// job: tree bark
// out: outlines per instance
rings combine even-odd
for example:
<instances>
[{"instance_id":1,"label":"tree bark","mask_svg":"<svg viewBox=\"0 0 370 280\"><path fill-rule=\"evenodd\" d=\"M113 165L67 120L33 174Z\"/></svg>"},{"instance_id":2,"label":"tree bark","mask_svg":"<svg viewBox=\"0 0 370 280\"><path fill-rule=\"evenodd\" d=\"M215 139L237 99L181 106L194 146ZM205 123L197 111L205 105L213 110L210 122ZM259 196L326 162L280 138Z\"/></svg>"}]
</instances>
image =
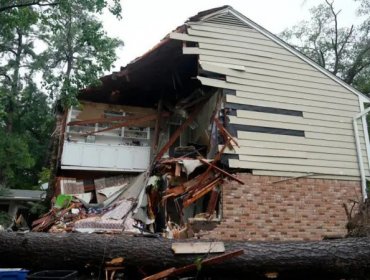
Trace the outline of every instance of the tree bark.
<instances>
[{"instance_id":1,"label":"tree bark","mask_svg":"<svg viewBox=\"0 0 370 280\"><path fill-rule=\"evenodd\" d=\"M114 235L80 234L75 233L65 234L29 233L24 234L0 232L0 267L22 267L30 269L76 269L80 270L87 266L100 268L105 261L115 257L121 257L125 259L124 264L128 267L139 267L147 273L157 272L172 267L178 267L193 263L200 255L174 255L171 249L172 240L158 238L136 237L125 235ZM310 275L314 279L321 277L328 279L339 277L367 277L370 272L370 238L349 238L336 240L296 242L225 242L226 252L243 249L244 255L228 260L220 264L202 268L202 273L215 275L223 280L226 274L228 279L238 278L242 276L255 277L265 276L266 273L277 273L281 276L298 277L303 276L305 280Z\"/></svg>"}]
</instances>

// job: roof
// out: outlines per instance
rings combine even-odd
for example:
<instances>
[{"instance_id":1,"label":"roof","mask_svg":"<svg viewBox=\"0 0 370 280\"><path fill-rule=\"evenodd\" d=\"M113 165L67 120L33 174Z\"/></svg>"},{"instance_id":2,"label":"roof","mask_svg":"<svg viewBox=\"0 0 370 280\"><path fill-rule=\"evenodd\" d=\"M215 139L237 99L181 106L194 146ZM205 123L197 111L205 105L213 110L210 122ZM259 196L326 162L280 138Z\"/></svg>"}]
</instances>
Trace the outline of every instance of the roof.
<instances>
[{"instance_id":1,"label":"roof","mask_svg":"<svg viewBox=\"0 0 370 280\"><path fill-rule=\"evenodd\" d=\"M210 9L205 11L199 12L196 16L190 17L188 22L200 21L221 15L228 12L232 14L240 20L246 24L252 27L256 30L260 32L267 37L283 47L303 60L321 72L347 89L358 96L364 102L370 102L370 98L346 83L341 79L333 74L299 51L275 35L256 23L251 20L230 6L220 6L222 7Z\"/></svg>"},{"instance_id":2,"label":"roof","mask_svg":"<svg viewBox=\"0 0 370 280\"><path fill-rule=\"evenodd\" d=\"M14 200L33 201L40 201L44 196L46 194L45 191L34 190L16 189L6 189L6 193L0 196L0 200Z\"/></svg>"},{"instance_id":3,"label":"roof","mask_svg":"<svg viewBox=\"0 0 370 280\"><path fill-rule=\"evenodd\" d=\"M87 88L80 91L79 98L88 101L130 105L137 106L139 103L141 107L144 99L149 106L159 100L160 94L166 93L165 99L179 94L175 85L172 89L173 82L178 74L174 69L185 69L185 76L190 79L195 76L192 69L195 69L196 57L191 61L187 58L183 58L181 41L170 39L170 33L155 46L140 57L136 58L124 67L121 67L120 71L101 77L102 85L94 88ZM232 8L231 6L226 5L219 7L199 12L197 15L190 17L188 21L183 25L174 30L175 33L181 33L186 32L186 23L202 21L215 17L215 18L226 14L230 14L238 19L238 22L253 28L301 59L356 95L364 102L370 102L370 98L358 91L330 72L270 32ZM197 84L194 78L189 88L194 89Z\"/></svg>"}]
</instances>

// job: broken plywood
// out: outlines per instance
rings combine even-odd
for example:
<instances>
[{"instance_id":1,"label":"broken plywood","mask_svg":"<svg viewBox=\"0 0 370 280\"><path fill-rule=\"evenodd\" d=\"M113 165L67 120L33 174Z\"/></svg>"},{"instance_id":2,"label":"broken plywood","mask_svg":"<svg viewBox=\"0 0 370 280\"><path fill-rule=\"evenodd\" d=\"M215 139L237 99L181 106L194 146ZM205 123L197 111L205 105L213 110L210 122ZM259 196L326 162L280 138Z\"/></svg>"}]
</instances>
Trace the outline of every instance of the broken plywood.
<instances>
[{"instance_id":1,"label":"broken plywood","mask_svg":"<svg viewBox=\"0 0 370 280\"><path fill-rule=\"evenodd\" d=\"M174 252L176 254L196 254L215 253L220 253L225 252L224 242L190 242L182 243L178 242L180 243L173 243L171 248Z\"/></svg>"}]
</instances>

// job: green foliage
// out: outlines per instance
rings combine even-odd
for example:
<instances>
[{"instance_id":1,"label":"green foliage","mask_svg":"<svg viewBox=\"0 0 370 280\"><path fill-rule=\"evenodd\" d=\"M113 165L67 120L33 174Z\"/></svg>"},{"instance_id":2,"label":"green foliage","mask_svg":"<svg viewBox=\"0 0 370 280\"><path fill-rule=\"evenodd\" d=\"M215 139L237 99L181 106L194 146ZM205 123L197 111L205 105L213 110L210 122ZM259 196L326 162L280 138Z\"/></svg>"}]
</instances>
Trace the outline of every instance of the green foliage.
<instances>
[{"instance_id":1,"label":"green foliage","mask_svg":"<svg viewBox=\"0 0 370 280\"><path fill-rule=\"evenodd\" d=\"M9 214L3 211L0 211L0 225L4 226L2 227L4 228L8 228L12 223L12 219L9 215Z\"/></svg>"},{"instance_id":2,"label":"green foliage","mask_svg":"<svg viewBox=\"0 0 370 280\"><path fill-rule=\"evenodd\" d=\"M36 202L32 203L31 202L31 206L29 210L30 212L31 213L36 215L39 216L47 212L48 211L48 207L46 206L44 202Z\"/></svg>"},{"instance_id":3,"label":"green foliage","mask_svg":"<svg viewBox=\"0 0 370 280\"><path fill-rule=\"evenodd\" d=\"M45 181L50 172L45 168L48 164L48 153L50 139L54 125L53 104L59 98L66 108L76 102L76 97L78 90L98 81L98 77L108 70L116 58L115 49L122 44L119 40L108 37L104 31L101 23L95 18L95 14L101 13L105 8L120 19L121 7L119 0L93 0L79 1L75 0L41 1L18 0L20 1L0 1L0 180L0 184L13 188L32 188ZM40 77L44 78L40 84Z\"/></svg>"},{"instance_id":4,"label":"green foliage","mask_svg":"<svg viewBox=\"0 0 370 280\"><path fill-rule=\"evenodd\" d=\"M13 134L8 134L3 131L0 131L0 177L2 178L3 184L10 188L15 187L20 183L22 183L20 174L29 172L34 165L35 161L30 153L29 148L27 141L23 135L12 133Z\"/></svg>"},{"instance_id":5,"label":"green foliage","mask_svg":"<svg viewBox=\"0 0 370 280\"><path fill-rule=\"evenodd\" d=\"M40 171L38 175L39 179L39 184L41 184L49 182L49 179L51 174L51 170L52 169L48 168L43 167L41 171Z\"/></svg>"},{"instance_id":6,"label":"green foliage","mask_svg":"<svg viewBox=\"0 0 370 280\"><path fill-rule=\"evenodd\" d=\"M280 36L320 65L341 78L349 84L366 93L370 93L369 83L370 65L370 0L361 0L360 7L357 11L363 20L362 24L345 27L340 27L340 11L336 10L333 3L328 1L315 7L310 10L311 18L309 21L304 21L297 25L284 31Z\"/></svg>"},{"instance_id":7,"label":"green foliage","mask_svg":"<svg viewBox=\"0 0 370 280\"><path fill-rule=\"evenodd\" d=\"M203 259L201 257L197 257L194 262L194 263L196 266L197 271L200 271L202 267L202 263Z\"/></svg>"},{"instance_id":8,"label":"green foliage","mask_svg":"<svg viewBox=\"0 0 370 280\"><path fill-rule=\"evenodd\" d=\"M51 96L58 92L57 98L61 99L63 107L68 107L77 103L76 96L79 89L98 83L98 77L106 71L110 70L111 65L116 59L116 55L115 51L122 43L120 40L108 37L104 31L101 23L94 16L90 11L99 11L101 8L101 1L94 1L93 9L89 4L86 10L86 2L70 0L67 5L63 5L58 9L49 9L44 12L43 17L43 21L48 22L43 28L46 34L43 39L50 47L40 55L40 62L44 70L44 85Z\"/></svg>"}]
</instances>

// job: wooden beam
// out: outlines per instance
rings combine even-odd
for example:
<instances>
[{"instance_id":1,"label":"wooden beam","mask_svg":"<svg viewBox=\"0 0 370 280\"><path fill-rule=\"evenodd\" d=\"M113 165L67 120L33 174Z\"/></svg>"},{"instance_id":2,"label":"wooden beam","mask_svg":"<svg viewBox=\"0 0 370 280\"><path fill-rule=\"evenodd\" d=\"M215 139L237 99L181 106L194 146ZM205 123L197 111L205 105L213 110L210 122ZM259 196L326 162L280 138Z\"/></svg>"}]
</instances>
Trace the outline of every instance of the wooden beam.
<instances>
[{"instance_id":1,"label":"wooden beam","mask_svg":"<svg viewBox=\"0 0 370 280\"><path fill-rule=\"evenodd\" d=\"M214 118L214 120L216 124L220 131L221 129L222 133L225 133L230 139L231 137L232 143L233 141L235 145L240 148L239 144L238 143L234 138L226 129L217 118Z\"/></svg>"},{"instance_id":2,"label":"wooden beam","mask_svg":"<svg viewBox=\"0 0 370 280\"><path fill-rule=\"evenodd\" d=\"M244 254L244 250L237 250L232 252L223 254L210 258L203 260L198 264L192 264L188 265L178 268L177 269L173 267L165 270L158 273L145 278L142 280L156 280L171 276L180 275L186 272L192 271L197 269L199 267L211 265L220 263L228 259L236 257L241 255Z\"/></svg>"},{"instance_id":3,"label":"wooden beam","mask_svg":"<svg viewBox=\"0 0 370 280\"><path fill-rule=\"evenodd\" d=\"M118 124L101 130L88 132L89 133L82 134L85 136L103 132L119 128L124 127L142 124L156 119L157 118L157 114L150 114L152 115L147 115L143 117L138 117L134 119L128 120L124 122Z\"/></svg>"},{"instance_id":4,"label":"wooden beam","mask_svg":"<svg viewBox=\"0 0 370 280\"><path fill-rule=\"evenodd\" d=\"M190 198L189 198L183 202L183 207L187 207L194 202L202 197L213 189L213 187L221 181L222 181L222 178L218 177L206 185L202 187L198 188L198 190L192 194Z\"/></svg>"},{"instance_id":5,"label":"wooden beam","mask_svg":"<svg viewBox=\"0 0 370 280\"><path fill-rule=\"evenodd\" d=\"M120 121L125 121L138 118L136 117L138 116L122 116L118 117L100 118L92 119L77 121L72 121L67 124L68 126L81 125L91 124L102 123L110 123Z\"/></svg>"},{"instance_id":6,"label":"wooden beam","mask_svg":"<svg viewBox=\"0 0 370 280\"><path fill-rule=\"evenodd\" d=\"M216 208L218 199L220 193L220 189L215 187L216 188L213 188L210 198L208 203L207 210L208 217L212 217Z\"/></svg>"},{"instance_id":7,"label":"wooden beam","mask_svg":"<svg viewBox=\"0 0 370 280\"><path fill-rule=\"evenodd\" d=\"M221 158L221 156L229 143L230 143L231 139L232 138L228 138L226 142L219 152L216 155L214 159L214 162L216 162L220 160ZM202 176L199 181L202 182L211 171L212 170L212 166L209 166L205 172L200 176ZM195 188L193 191L193 192L198 191L196 190L200 188Z\"/></svg>"},{"instance_id":8,"label":"wooden beam","mask_svg":"<svg viewBox=\"0 0 370 280\"><path fill-rule=\"evenodd\" d=\"M172 243L171 248L174 252L176 254L197 254L216 253L221 253L225 252L225 247L223 242L174 242L176 243Z\"/></svg>"},{"instance_id":9,"label":"wooden beam","mask_svg":"<svg viewBox=\"0 0 370 280\"><path fill-rule=\"evenodd\" d=\"M236 177L213 164L201 158L198 159L201 161L201 162L206 164L219 172L228 177L232 179L233 180L234 180L243 185L245 185L243 184L245 183Z\"/></svg>"}]
</instances>

